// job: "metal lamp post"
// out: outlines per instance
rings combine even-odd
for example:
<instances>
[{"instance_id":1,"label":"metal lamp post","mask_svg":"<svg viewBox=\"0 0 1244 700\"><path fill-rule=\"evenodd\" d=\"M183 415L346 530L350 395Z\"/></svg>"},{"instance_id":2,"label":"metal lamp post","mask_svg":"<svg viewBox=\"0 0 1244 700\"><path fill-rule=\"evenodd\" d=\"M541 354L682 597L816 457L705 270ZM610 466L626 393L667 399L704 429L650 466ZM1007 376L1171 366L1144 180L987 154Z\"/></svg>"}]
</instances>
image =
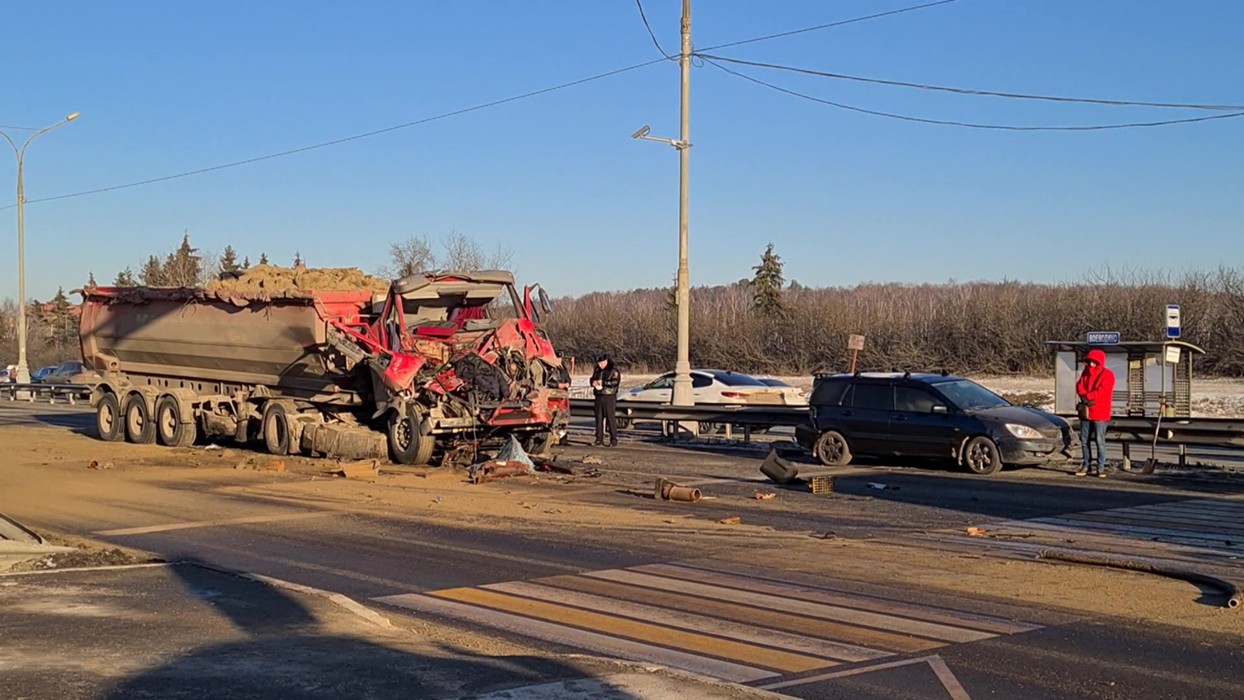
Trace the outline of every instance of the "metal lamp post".
<instances>
[{"instance_id":1,"label":"metal lamp post","mask_svg":"<svg viewBox=\"0 0 1244 700\"><path fill-rule=\"evenodd\" d=\"M80 113L74 112L59 122L39 130L29 137L20 148L8 134L0 129L0 133L13 149L17 159L17 217L18 239L18 322L17 326L19 349L16 377L17 383L27 384L31 381L27 359L27 336L24 246L24 156L27 148L36 138L77 118Z\"/></svg>"},{"instance_id":2,"label":"metal lamp post","mask_svg":"<svg viewBox=\"0 0 1244 700\"><path fill-rule=\"evenodd\" d=\"M691 41L691 0L683 0L682 4L680 65L681 71L681 92L680 137L678 141L649 136L650 128L646 125L632 135L633 138L668 143L680 152L679 262L676 293L677 309L677 354L672 400L673 406L689 406L694 404L689 357L689 328L690 324L688 246L689 212L690 100L690 81L692 46Z\"/></svg>"}]
</instances>

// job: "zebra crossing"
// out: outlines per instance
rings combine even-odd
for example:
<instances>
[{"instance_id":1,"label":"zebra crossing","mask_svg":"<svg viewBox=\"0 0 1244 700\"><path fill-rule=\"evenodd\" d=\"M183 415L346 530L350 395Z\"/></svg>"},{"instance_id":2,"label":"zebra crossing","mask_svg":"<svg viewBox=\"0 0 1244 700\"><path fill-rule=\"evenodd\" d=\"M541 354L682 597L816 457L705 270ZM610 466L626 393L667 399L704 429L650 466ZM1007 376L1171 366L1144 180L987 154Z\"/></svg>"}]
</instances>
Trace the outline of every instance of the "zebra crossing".
<instances>
[{"instance_id":1,"label":"zebra crossing","mask_svg":"<svg viewBox=\"0 0 1244 700\"><path fill-rule=\"evenodd\" d=\"M752 682L929 651L951 644L977 641L1040 629L1040 625L834 589L823 585L811 586L697 564L654 564L484 585L377 597L371 600L421 613L432 614L600 654L642 662L656 663L732 682Z\"/></svg>"},{"instance_id":2,"label":"zebra crossing","mask_svg":"<svg viewBox=\"0 0 1244 700\"><path fill-rule=\"evenodd\" d=\"M1216 558L1226 558L1244 555L1244 500L1212 499L1189 499L1126 507L1056 515L1020 521L1005 521L992 528L996 532L1005 534L1008 530L1018 529L1069 537L1094 537L1100 540L1126 541L1176 545L1186 552L1203 554Z\"/></svg>"}]
</instances>

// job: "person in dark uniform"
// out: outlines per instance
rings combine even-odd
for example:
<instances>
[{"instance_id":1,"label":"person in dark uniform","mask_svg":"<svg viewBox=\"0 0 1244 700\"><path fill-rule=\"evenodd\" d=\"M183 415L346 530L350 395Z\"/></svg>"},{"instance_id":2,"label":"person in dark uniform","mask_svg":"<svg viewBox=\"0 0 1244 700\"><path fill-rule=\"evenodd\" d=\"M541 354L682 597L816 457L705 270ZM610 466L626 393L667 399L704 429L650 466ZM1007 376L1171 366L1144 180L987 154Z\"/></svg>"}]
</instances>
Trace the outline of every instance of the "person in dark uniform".
<instances>
[{"instance_id":1,"label":"person in dark uniform","mask_svg":"<svg viewBox=\"0 0 1244 700\"><path fill-rule=\"evenodd\" d=\"M595 445L604 445L604 432L607 427L610 439L610 446L617 446L616 400L621 378L620 371L616 368L607 354L602 354L597 357L596 366L591 376L591 384L594 396L596 434Z\"/></svg>"}]
</instances>

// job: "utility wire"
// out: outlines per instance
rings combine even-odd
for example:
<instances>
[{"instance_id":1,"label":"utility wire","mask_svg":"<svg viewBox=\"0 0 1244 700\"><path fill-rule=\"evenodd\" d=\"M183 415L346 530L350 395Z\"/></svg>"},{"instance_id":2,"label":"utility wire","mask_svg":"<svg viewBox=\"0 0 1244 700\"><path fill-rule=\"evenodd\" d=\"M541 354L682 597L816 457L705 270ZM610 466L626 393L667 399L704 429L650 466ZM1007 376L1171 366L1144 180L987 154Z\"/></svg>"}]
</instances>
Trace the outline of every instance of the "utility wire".
<instances>
[{"instance_id":1,"label":"utility wire","mask_svg":"<svg viewBox=\"0 0 1244 700\"><path fill-rule=\"evenodd\" d=\"M673 60L675 57L664 50L659 43L650 25L643 7L642 0L636 0L636 4L641 18L646 29L656 49L667 59Z\"/></svg>"},{"instance_id":2,"label":"utility wire","mask_svg":"<svg viewBox=\"0 0 1244 700\"><path fill-rule=\"evenodd\" d=\"M786 37L845 25L929 8L955 2L958 0L937 0L937 1L859 17L774 34L707 47L703 50L708 51Z\"/></svg>"},{"instance_id":3,"label":"utility wire","mask_svg":"<svg viewBox=\"0 0 1244 700\"><path fill-rule=\"evenodd\" d=\"M848 75L762 62L750 61L708 54L697 53L696 55L706 60L710 60L836 79L875 84L903 87L965 95L986 96L1015 99L1116 106L1130 106L1205 110L1218 111L1237 111L1244 110L1244 105L1194 104L1084 98L990 91L925 84Z\"/></svg>"},{"instance_id":4,"label":"utility wire","mask_svg":"<svg viewBox=\"0 0 1244 700\"><path fill-rule=\"evenodd\" d=\"M312 145L269 154L200 169L113 186L35 199L26 200L27 204L67 199L147 185L241 166L328 147L408 128L545 94L620 74L663 62L665 58L633 65L550 87L436 115L384 128ZM0 211L12 208L16 205L0 206Z\"/></svg>"},{"instance_id":5,"label":"utility wire","mask_svg":"<svg viewBox=\"0 0 1244 700\"><path fill-rule=\"evenodd\" d=\"M20 130L29 131L34 131L38 130L38 127L30 127L7 125L0 125L0 129Z\"/></svg>"},{"instance_id":6,"label":"utility wire","mask_svg":"<svg viewBox=\"0 0 1244 700\"><path fill-rule=\"evenodd\" d=\"M865 114L912 122L977 129L1015 131L1090 131L1153 127L1234 118L1244 116L1244 111L1191 118L1146 122L1100 125L1050 126L1023 126L975 123L950 120L931 119L867 109L828 100L778 86L728 68L710 58L702 57L711 65L729 74L786 94L837 108Z\"/></svg>"},{"instance_id":7,"label":"utility wire","mask_svg":"<svg viewBox=\"0 0 1244 700\"><path fill-rule=\"evenodd\" d=\"M36 199L26 200L27 204L73 198L142 186L241 166L305 152L362 139L540 95L590 82L656 64L676 57L665 52L660 46L648 22L640 0L636 0L641 16L655 45L665 58L634 65L551 87L377 130L312 145L171 175L118 185ZM951 3L958 0L938 0L938 1L810 27L708 47L706 51L775 39L918 10ZM14 208L15 204L0 207L0 211Z\"/></svg>"}]
</instances>

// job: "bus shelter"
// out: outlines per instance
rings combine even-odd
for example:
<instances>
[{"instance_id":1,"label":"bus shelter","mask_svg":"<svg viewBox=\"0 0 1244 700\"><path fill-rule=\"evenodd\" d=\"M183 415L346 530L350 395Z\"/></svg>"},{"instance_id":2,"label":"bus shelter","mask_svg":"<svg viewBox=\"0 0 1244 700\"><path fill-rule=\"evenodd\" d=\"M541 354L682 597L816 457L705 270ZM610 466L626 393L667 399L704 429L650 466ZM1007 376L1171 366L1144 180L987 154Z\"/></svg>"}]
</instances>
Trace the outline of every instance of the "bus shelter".
<instances>
[{"instance_id":1,"label":"bus shelter","mask_svg":"<svg viewBox=\"0 0 1244 700\"><path fill-rule=\"evenodd\" d=\"M1084 359L1090 349L1101 349L1106 355L1105 366L1114 372L1116 381L1112 404L1112 415L1123 417L1165 417L1187 418L1191 416L1192 363L1195 355L1204 354L1204 350L1190 343L1175 340L1157 342L1133 341L1105 345L1079 341L1047 341L1046 345L1055 353L1055 414L1075 416L1077 399L1075 385L1083 368Z\"/></svg>"}]
</instances>

